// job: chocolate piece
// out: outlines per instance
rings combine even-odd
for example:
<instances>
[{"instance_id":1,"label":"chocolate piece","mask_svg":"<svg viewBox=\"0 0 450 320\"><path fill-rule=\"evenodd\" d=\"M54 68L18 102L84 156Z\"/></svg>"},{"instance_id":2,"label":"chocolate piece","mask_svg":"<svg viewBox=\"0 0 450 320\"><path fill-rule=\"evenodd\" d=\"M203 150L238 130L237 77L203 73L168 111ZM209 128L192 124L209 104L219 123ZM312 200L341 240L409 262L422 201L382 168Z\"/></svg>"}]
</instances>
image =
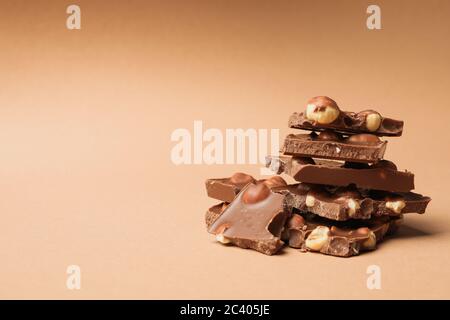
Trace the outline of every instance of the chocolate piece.
<instances>
[{"instance_id":1,"label":"chocolate piece","mask_svg":"<svg viewBox=\"0 0 450 320\"><path fill-rule=\"evenodd\" d=\"M270 188L273 188L287 185L286 181L281 177L279 176L272 176L271 178L259 180L258 183L261 182L263 183Z\"/></svg>"},{"instance_id":2,"label":"chocolate piece","mask_svg":"<svg viewBox=\"0 0 450 320\"><path fill-rule=\"evenodd\" d=\"M392 215L403 213L417 213L421 214L425 213L428 204L432 198L415 193L411 192L405 193L391 193L380 191L371 190L367 192L367 196L373 200L373 209L375 215Z\"/></svg>"},{"instance_id":3,"label":"chocolate piece","mask_svg":"<svg viewBox=\"0 0 450 320\"><path fill-rule=\"evenodd\" d=\"M317 185L302 183L273 189L273 191L283 193L286 197L286 202L288 206L296 209L302 212L310 212L322 217L339 221L344 221L350 219L369 219L373 217L386 215L391 216L397 216L408 213L424 213L428 204L431 200L430 198L422 195L410 192L406 193L394 193L379 191L370 191L357 189L353 187L330 187L322 185Z\"/></svg>"},{"instance_id":4,"label":"chocolate piece","mask_svg":"<svg viewBox=\"0 0 450 320\"><path fill-rule=\"evenodd\" d=\"M280 238L286 219L289 214L285 207L283 194L277 193L273 193L264 183L256 184L251 183L247 185L209 228L208 232L216 235L216 239L223 243L230 243L243 248L250 248L268 255L272 255L282 248L283 244Z\"/></svg>"},{"instance_id":5,"label":"chocolate piece","mask_svg":"<svg viewBox=\"0 0 450 320\"><path fill-rule=\"evenodd\" d=\"M206 213L205 216L205 222L208 229L221 215L226 208L227 207L227 203L223 202L209 208Z\"/></svg>"},{"instance_id":6,"label":"chocolate piece","mask_svg":"<svg viewBox=\"0 0 450 320\"><path fill-rule=\"evenodd\" d=\"M283 238L291 247L303 249L301 251L315 251L330 255L342 257L348 257L358 255L361 251L374 250L378 242L382 241L385 235L395 232L402 220L402 216L394 217L379 217L368 220L354 220L345 224L311 215L305 215L293 214L286 223L286 229L283 233Z\"/></svg>"},{"instance_id":7,"label":"chocolate piece","mask_svg":"<svg viewBox=\"0 0 450 320\"><path fill-rule=\"evenodd\" d=\"M328 131L324 131L316 137L306 134L291 134L286 137L282 151L286 155L291 155L301 157L309 157L349 161L356 162L376 162L383 158L387 143L386 141L382 141L376 136L369 134L360 134L352 136L346 139L332 134Z\"/></svg>"},{"instance_id":8,"label":"chocolate piece","mask_svg":"<svg viewBox=\"0 0 450 320\"><path fill-rule=\"evenodd\" d=\"M207 179L205 183L208 197L214 198L215 199L226 202L231 202L240 191L244 187L249 183L253 183L256 182L254 178L247 174L238 172L229 178Z\"/></svg>"},{"instance_id":9,"label":"chocolate piece","mask_svg":"<svg viewBox=\"0 0 450 320\"><path fill-rule=\"evenodd\" d=\"M346 167L341 163L334 161L324 160L318 161L314 164L311 163L311 159L286 156L268 156L266 159L266 167L270 168L278 174L283 172L291 176L297 181L310 183L339 186L348 186L354 183L357 187L362 188L398 192L407 192L414 189L414 176L412 173L393 170L388 166L372 166L366 169L357 169Z\"/></svg>"},{"instance_id":10,"label":"chocolate piece","mask_svg":"<svg viewBox=\"0 0 450 320\"><path fill-rule=\"evenodd\" d=\"M287 185L286 181L282 178L278 176L274 176L267 179L262 179L257 181L251 176L247 174L243 173L235 173L232 177L228 178L211 179L207 179L205 183L208 196L215 199L225 202L232 202L235 197L241 190L245 186L250 183L265 183L269 188Z\"/></svg>"},{"instance_id":11,"label":"chocolate piece","mask_svg":"<svg viewBox=\"0 0 450 320\"><path fill-rule=\"evenodd\" d=\"M371 110L366 110L358 113L345 111L341 111L336 119L330 123L322 123L307 118L306 112L294 113L290 116L288 124L290 128L294 128L308 130L322 131L327 129L331 129L337 132L346 134L369 133L379 136L401 136L403 128L403 121L381 117L378 112ZM379 121L379 124L377 128L377 121Z\"/></svg>"}]
</instances>

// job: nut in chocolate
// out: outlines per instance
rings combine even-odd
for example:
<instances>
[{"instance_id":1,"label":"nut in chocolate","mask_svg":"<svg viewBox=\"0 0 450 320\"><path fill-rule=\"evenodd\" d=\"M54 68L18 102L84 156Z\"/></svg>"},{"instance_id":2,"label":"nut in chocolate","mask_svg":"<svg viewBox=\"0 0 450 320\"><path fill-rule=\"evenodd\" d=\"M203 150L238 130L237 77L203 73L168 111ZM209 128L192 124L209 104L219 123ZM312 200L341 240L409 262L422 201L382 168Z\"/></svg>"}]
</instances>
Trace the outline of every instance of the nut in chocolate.
<instances>
[{"instance_id":1,"label":"nut in chocolate","mask_svg":"<svg viewBox=\"0 0 450 320\"><path fill-rule=\"evenodd\" d=\"M291 134L286 137L280 155L267 155L266 166L278 174L286 174L299 183L288 185L284 179L278 176L259 180L245 173L236 173L229 178L207 179L206 186L208 196L221 201L207 210L205 220L209 232L215 235L218 242L255 250L268 255L274 255L287 245L302 252L314 252L341 257L355 256L361 252L374 250L385 237L395 233L407 213L424 213L431 198L414 192L414 174L408 171L400 171L393 162L383 159L388 142L379 138L385 136L401 136L403 129L403 121L388 118L372 109L356 112L343 111L333 99L323 96L309 99L303 111L294 113L288 121L291 128L310 130L310 134Z\"/></svg>"}]
</instances>

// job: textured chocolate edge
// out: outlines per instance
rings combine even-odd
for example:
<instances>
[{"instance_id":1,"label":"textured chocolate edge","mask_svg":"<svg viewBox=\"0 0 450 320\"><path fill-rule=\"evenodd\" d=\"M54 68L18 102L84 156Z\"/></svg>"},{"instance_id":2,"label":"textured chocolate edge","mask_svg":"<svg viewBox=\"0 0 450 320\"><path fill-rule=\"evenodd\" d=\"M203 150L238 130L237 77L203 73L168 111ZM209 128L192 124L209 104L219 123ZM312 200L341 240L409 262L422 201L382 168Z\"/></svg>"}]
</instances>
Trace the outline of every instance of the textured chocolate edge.
<instances>
[{"instance_id":1,"label":"textured chocolate edge","mask_svg":"<svg viewBox=\"0 0 450 320\"><path fill-rule=\"evenodd\" d=\"M327 129L331 129L337 132L347 134L370 133L379 136L401 136L403 129L403 121L382 117L382 121L380 125L380 128L373 132L370 131L363 127L361 122L357 117L357 113L345 111L341 111L340 115L337 120L330 124L318 124L306 119L303 112L299 113L296 112L291 115L288 121L288 126L291 128L301 129L315 131L322 131Z\"/></svg>"},{"instance_id":2,"label":"textured chocolate edge","mask_svg":"<svg viewBox=\"0 0 450 320\"><path fill-rule=\"evenodd\" d=\"M330 235L327 241L320 250L314 251L307 248L305 243L308 237L315 228L321 226L331 228L334 222L325 219L317 221L309 221L309 218L305 218L305 225L297 227L293 227L286 229L283 235L283 238L290 247L301 249L302 252L310 251L338 257L349 257L358 255L363 251L375 250L378 244L383 241L385 237L393 234L398 230L399 226L403 219L402 216L386 218L384 222L380 222L375 226L369 226L369 229L375 234L376 244L373 248L368 248L363 245L365 241L369 240L369 237L351 238L340 235ZM368 221L368 223L376 220L372 219L372 221Z\"/></svg>"},{"instance_id":3,"label":"textured chocolate edge","mask_svg":"<svg viewBox=\"0 0 450 320\"><path fill-rule=\"evenodd\" d=\"M379 216L399 216L403 214L413 213L424 214L428 204L432 198L419 194L410 192L406 193L388 193L387 191L385 196L405 201L405 207L398 213L385 206L388 201L373 198L361 191L361 198L354 199L358 201L360 208L356 209L354 214L350 214L350 210L348 206L343 203L336 202L331 199L328 201L321 197L315 197L314 206L306 206L306 198L309 192L301 193L295 191L299 186L303 185L307 187L307 184L295 184L284 187L278 187L272 190L285 194L287 205L302 212L310 212L325 218L338 221L343 221L351 219L368 219Z\"/></svg>"},{"instance_id":4,"label":"textured chocolate edge","mask_svg":"<svg viewBox=\"0 0 450 320\"><path fill-rule=\"evenodd\" d=\"M306 157L321 158L357 162L376 162L382 159L386 149L387 141L382 141L375 145L362 145L352 144L341 141L311 140L308 135L288 135L285 139L281 152L287 155ZM299 152L301 148L303 152Z\"/></svg>"},{"instance_id":5,"label":"textured chocolate edge","mask_svg":"<svg viewBox=\"0 0 450 320\"><path fill-rule=\"evenodd\" d=\"M283 247L285 245L281 238L284 228L285 222L289 217L291 213L290 210L285 201L285 197L283 197L282 207L278 214L274 216L272 220L266 227L267 232L272 236L267 239L247 239L227 236L227 239L234 245L244 249L252 249L267 255L273 255L280 251ZM227 209L231 207L235 201L241 201L242 196L251 183L250 183L244 187L236 198L222 210L218 209L218 205L212 207L207 211L205 219L208 223L213 220L207 228L209 233L216 234L212 229L214 227L214 223L225 213ZM273 223L281 223L281 228L278 235L274 234L271 230ZM271 191L271 195L279 194Z\"/></svg>"},{"instance_id":6,"label":"textured chocolate edge","mask_svg":"<svg viewBox=\"0 0 450 320\"><path fill-rule=\"evenodd\" d=\"M344 168L342 163L324 160L315 164L304 163L306 164L293 163L292 156L267 156L265 166L278 174L284 173L292 177L297 181L303 182L330 185L343 186L347 186L351 184L355 184L361 188L383 190L393 192L408 192L414 189L414 174L408 172L388 170L381 168L356 169L350 168ZM348 179L352 174L357 174L359 181ZM383 181L376 176L372 179L365 179L376 174L383 177ZM394 180L398 180L396 184L393 183ZM342 183L337 181L342 179ZM318 171L324 171L319 174ZM362 182L366 180L367 184ZM338 180L337 176L341 177Z\"/></svg>"},{"instance_id":7,"label":"textured chocolate edge","mask_svg":"<svg viewBox=\"0 0 450 320\"><path fill-rule=\"evenodd\" d=\"M227 203L223 202L210 207L206 212L205 217L205 222L207 229L219 218L225 209L227 205Z\"/></svg>"}]
</instances>

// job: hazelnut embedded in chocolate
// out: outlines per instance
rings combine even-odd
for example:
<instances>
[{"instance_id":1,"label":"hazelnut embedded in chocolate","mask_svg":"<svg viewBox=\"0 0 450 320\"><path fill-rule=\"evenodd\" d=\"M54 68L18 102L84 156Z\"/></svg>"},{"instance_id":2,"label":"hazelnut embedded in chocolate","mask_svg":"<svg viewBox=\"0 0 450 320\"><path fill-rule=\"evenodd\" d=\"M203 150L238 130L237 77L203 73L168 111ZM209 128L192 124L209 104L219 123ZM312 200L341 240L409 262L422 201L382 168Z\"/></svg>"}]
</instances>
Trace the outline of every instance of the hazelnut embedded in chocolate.
<instances>
[{"instance_id":1,"label":"hazelnut embedded in chocolate","mask_svg":"<svg viewBox=\"0 0 450 320\"><path fill-rule=\"evenodd\" d=\"M285 186L287 185L287 183L282 177L278 176L274 176L272 177L267 179L262 183L266 184L269 188Z\"/></svg>"},{"instance_id":2,"label":"hazelnut embedded in chocolate","mask_svg":"<svg viewBox=\"0 0 450 320\"><path fill-rule=\"evenodd\" d=\"M341 140L342 137L337 133L331 130L325 130L319 134L317 138L317 140L330 141L337 141Z\"/></svg>"},{"instance_id":3,"label":"hazelnut embedded in chocolate","mask_svg":"<svg viewBox=\"0 0 450 320\"><path fill-rule=\"evenodd\" d=\"M305 242L305 246L310 250L315 251L320 251L323 246L328 242L329 238L330 230L328 227L324 226L318 226L310 233Z\"/></svg>"},{"instance_id":4,"label":"hazelnut embedded in chocolate","mask_svg":"<svg viewBox=\"0 0 450 320\"><path fill-rule=\"evenodd\" d=\"M301 229L306 224L305 220L301 215L297 214L293 214L291 218L289 220L287 224L287 228L290 229Z\"/></svg>"},{"instance_id":5,"label":"hazelnut embedded in chocolate","mask_svg":"<svg viewBox=\"0 0 450 320\"><path fill-rule=\"evenodd\" d=\"M357 234L362 236L366 236L369 235L370 231L371 230L367 227L362 227L358 228L355 232Z\"/></svg>"},{"instance_id":6,"label":"hazelnut embedded in chocolate","mask_svg":"<svg viewBox=\"0 0 450 320\"><path fill-rule=\"evenodd\" d=\"M399 214L400 214L402 210L406 205L405 201L401 199L392 200L388 199L385 204L386 208L387 208L393 211L394 213Z\"/></svg>"},{"instance_id":7,"label":"hazelnut embedded in chocolate","mask_svg":"<svg viewBox=\"0 0 450 320\"><path fill-rule=\"evenodd\" d=\"M360 112L359 112L357 116L363 118L365 125L366 129L371 132L374 132L378 130L381 124L382 120L382 119L381 115L377 112L373 110L365 110Z\"/></svg>"},{"instance_id":8,"label":"hazelnut embedded in chocolate","mask_svg":"<svg viewBox=\"0 0 450 320\"><path fill-rule=\"evenodd\" d=\"M271 191L270 190L266 184L262 183L259 183L255 185L256 184L249 185L249 186L244 192L242 199L244 203L248 204L252 204L257 203L265 199L269 196Z\"/></svg>"},{"instance_id":9,"label":"hazelnut embedded in chocolate","mask_svg":"<svg viewBox=\"0 0 450 320\"><path fill-rule=\"evenodd\" d=\"M378 136L371 134L366 134L362 133L364 134L356 134L351 136L347 138L347 142L354 144L361 144L366 145L377 144L381 142L380 138Z\"/></svg>"},{"instance_id":10,"label":"hazelnut embedded in chocolate","mask_svg":"<svg viewBox=\"0 0 450 320\"><path fill-rule=\"evenodd\" d=\"M397 166L392 162L388 160L382 160L378 162L371 165L371 168L380 168L392 170L397 170Z\"/></svg>"},{"instance_id":11,"label":"hazelnut embedded in chocolate","mask_svg":"<svg viewBox=\"0 0 450 320\"><path fill-rule=\"evenodd\" d=\"M305 115L308 120L314 121L320 124L329 124L335 121L338 117L340 113L340 110L336 102L330 98L325 96L320 96L310 99L307 104Z\"/></svg>"},{"instance_id":12,"label":"hazelnut embedded in chocolate","mask_svg":"<svg viewBox=\"0 0 450 320\"><path fill-rule=\"evenodd\" d=\"M237 172L230 178L230 182L236 184L241 184L254 183L255 181L255 180L252 176L245 173Z\"/></svg>"}]
</instances>

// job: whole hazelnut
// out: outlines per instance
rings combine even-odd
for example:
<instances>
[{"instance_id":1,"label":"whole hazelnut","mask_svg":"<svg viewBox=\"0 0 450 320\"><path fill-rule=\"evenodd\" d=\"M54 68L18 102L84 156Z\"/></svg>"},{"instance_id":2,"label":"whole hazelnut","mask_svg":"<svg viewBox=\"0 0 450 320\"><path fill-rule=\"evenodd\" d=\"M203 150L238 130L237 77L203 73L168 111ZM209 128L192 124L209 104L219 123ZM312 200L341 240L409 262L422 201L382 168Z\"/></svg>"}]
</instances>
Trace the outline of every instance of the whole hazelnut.
<instances>
[{"instance_id":1,"label":"whole hazelnut","mask_svg":"<svg viewBox=\"0 0 450 320\"><path fill-rule=\"evenodd\" d=\"M259 202L265 199L269 196L271 192L267 185L263 183L260 183L256 184L252 184L247 187L247 190L246 188L242 197L243 202L247 204L254 204Z\"/></svg>"},{"instance_id":2,"label":"whole hazelnut","mask_svg":"<svg viewBox=\"0 0 450 320\"><path fill-rule=\"evenodd\" d=\"M330 98L325 96L320 96L310 99L307 104L305 115L308 120L314 121L320 124L329 124L335 121L338 117L340 113L340 110L336 102Z\"/></svg>"},{"instance_id":3,"label":"whole hazelnut","mask_svg":"<svg viewBox=\"0 0 450 320\"><path fill-rule=\"evenodd\" d=\"M360 112L357 114L365 118L365 125L367 130L371 132L374 132L378 130L381 124L382 120L382 119L381 115L377 112L373 110L367 110Z\"/></svg>"},{"instance_id":4,"label":"whole hazelnut","mask_svg":"<svg viewBox=\"0 0 450 320\"><path fill-rule=\"evenodd\" d=\"M234 184L243 184L254 183L255 181L255 180L252 176L245 173L238 172L234 174L233 174L231 178L230 177L230 182Z\"/></svg>"},{"instance_id":5,"label":"whole hazelnut","mask_svg":"<svg viewBox=\"0 0 450 320\"><path fill-rule=\"evenodd\" d=\"M306 247L311 250L314 251L320 251L324 245L328 242L330 230L328 227L322 226L318 226L310 233L305 242Z\"/></svg>"},{"instance_id":6,"label":"whole hazelnut","mask_svg":"<svg viewBox=\"0 0 450 320\"><path fill-rule=\"evenodd\" d=\"M347 142L355 144L377 144L381 142L380 138L378 136L371 134L366 134L362 133L364 134L356 134L351 136L347 138Z\"/></svg>"},{"instance_id":7,"label":"whole hazelnut","mask_svg":"<svg viewBox=\"0 0 450 320\"><path fill-rule=\"evenodd\" d=\"M341 140L341 136L335 132L330 130L324 130L318 135L317 140L332 141L337 141Z\"/></svg>"},{"instance_id":8,"label":"whole hazelnut","mask_svg":"<svg viewBox=\"0 0 450 320\"><path fill-rule=\"evenodd\" d=\"M269 188L285 186L288 184L286 182L282 177L278 176L274 176L270 178L265 180L263 183L267 185Z\"/></svg>"}]
</instances>

